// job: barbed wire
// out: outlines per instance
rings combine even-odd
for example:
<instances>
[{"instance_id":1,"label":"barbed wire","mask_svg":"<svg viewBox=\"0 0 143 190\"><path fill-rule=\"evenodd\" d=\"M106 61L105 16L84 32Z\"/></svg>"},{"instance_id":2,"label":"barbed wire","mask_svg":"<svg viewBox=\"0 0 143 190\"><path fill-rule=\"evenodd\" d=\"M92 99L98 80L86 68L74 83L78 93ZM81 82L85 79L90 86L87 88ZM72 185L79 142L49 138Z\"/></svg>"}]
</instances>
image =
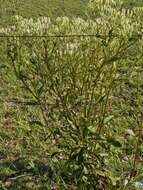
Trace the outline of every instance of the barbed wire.
<instances>
[{"instance_id":1,"label":"barbed wire","mask_svg":"<svg viewBox=\"0 0 143 190\"><path fill-rule=\"evenodd\" d=\"M71 34L69 35L0 35L0 38L65 38L80 37L78 38L83 37L92 37L90 38L95 37L100 38L115 37L123 37L125 36L112 34L107 35L93 34ZM139 38L143 37L143 36L142 32L141 34L135 34L131 36L127 36L130 38L135 39L135 38Z\"/></svg>"}]
</instances>

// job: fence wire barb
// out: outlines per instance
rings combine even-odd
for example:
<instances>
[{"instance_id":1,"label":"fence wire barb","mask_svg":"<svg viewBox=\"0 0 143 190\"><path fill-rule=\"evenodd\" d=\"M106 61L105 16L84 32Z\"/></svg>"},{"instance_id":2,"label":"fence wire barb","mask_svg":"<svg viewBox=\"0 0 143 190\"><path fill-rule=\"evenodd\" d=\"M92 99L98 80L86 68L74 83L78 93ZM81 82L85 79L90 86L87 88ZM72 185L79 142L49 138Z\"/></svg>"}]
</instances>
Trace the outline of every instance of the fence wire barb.
<instances>
[{"instance_id":1,"label":"fence wire barb","mask_svg":"<svg viewBox=\"0 0 143 190\"><path fill-rule=\"evenodd\" d=\"M80 37L78 38L83 37L93 37L100 38L115 37L123 37L125 36L117 35L112 35L114 34L108 35L92 34L73 34L71 35L0 35L0 38L67 38L78 37L76 38ZM143 37L143 34L136 34L128 37L130 38L128 39L134 39Z\"/></svg>"}]
</instances>

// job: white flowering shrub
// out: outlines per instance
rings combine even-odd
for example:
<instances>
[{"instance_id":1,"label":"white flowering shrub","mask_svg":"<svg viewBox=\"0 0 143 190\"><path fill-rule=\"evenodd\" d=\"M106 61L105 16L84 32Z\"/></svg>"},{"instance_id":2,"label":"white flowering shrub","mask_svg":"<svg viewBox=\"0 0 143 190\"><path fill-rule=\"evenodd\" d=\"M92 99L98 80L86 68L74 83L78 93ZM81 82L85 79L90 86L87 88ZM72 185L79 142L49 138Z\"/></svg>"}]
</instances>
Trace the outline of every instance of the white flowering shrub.
<instances>
[{"instance_id":1,"label":"white flowering shrub","mask_svg":"<svg viewBox=\"0 0 143 190\"><path fill-rule=\"evenodd\" d=\"M51 21L50 18L43 17L36 20L32 19L27 19L20 16L15 16L15 26L0 29L0 33L4 35L17 36L8 38L7 43L7 63L16 77L17 86L19 86L21 97L32 100L37 106L38 113L36 122L30 121L32 126L38 123L40 127L39 141L37 146L37 139L34 139L31 147L31 151L38 149L37 157L48 151L49 157L45 156L47 161L51 167L52 175L48 181L50 185L54 184L61 189L96 189L100 190L113 189L125 189L132 188L130 184L135 175L141 174L142 168L139 173L137 169L141 163L136 163L137 157L140 158L142 145L140 145L141 137L138 133L141 129L141 125L137 115L141 113L141 104L142 98L133 91L126 96L136 96L133 107L136 111L130 109L129 100L125 96L127 88L131 85L137 85L141 80L142 74L137 72L140 67L143 45L141 36L139 39L141 28L140 14L133 10L127 10L123 8L121 0L90 0L88 6L88 16L86 20L79 18L58 17L55 21ZM128 129L129 124L134 124L136 128ZM136 144L135 148L132 147Z\"/></svg>"},{"instance_id":2,"label":"white flowering shrub","mask_svg":"<svg viewBox=\"0 0 143 190\"><path fill-rule=\"evenodd\" d=\"M99 31L100 35L108 35L109 31L113 30L112 34L117 35L128 36L140 31L140 15L137 10L141 10L141 8L135 8L132 10L122 8L122 2L119 0L115 1L108 0L110 1L100 1L102 0L95 1L91 0L88 5L88 14L89 16L86 21L81 18L76 18L70 19L67 17L59 17L54 21L56 22L51 22L51 19L46 17L42 17L40 18L36 21L31 18L31 19L22 18L21 16L15 16L15 26L5 29L1 29L1 33L5 32L5 34L12 34L19 35L28 34L35 35L33 34L41 35L48 34L46 35L63 34L93 34L93 35L98 33Z\"/></svg>"}]
</instances>

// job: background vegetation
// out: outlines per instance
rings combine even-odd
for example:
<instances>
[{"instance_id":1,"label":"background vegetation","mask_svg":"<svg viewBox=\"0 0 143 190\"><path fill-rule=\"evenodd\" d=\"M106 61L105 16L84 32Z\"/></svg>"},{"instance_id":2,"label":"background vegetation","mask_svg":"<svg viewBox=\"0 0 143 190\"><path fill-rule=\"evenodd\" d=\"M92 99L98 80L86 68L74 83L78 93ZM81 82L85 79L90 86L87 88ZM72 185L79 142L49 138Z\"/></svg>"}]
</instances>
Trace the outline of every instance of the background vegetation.
<instances>
[{"instance_id":1,"label":"background vegetation","mask_svg":"<svg viewBox=\"0 0 143 190\"><path fill-rule=\"evenodd\" d=\"M70 17L73 16L84 16L84 12L86 5L87 7L88 0L77 0L73 1L69 0L39 0L41 1L35 0L20 0L22 1L16 0L12 0L14 1L9 0L5 1L1 0L1 4L0 11L1 16L0 23L3 24L10 24L12 20L10 19L11 15L19 15L29 17L34 17L32 18L43 16L48 16L56 18L58 16L63 16L65 15Z\"/></svg>"},{"instance_id":2,"label":"background vegetation","mask_svg":"<svg viewBox=\"0 0 143 190\"><path fill-rule=\"evenodd\" d=\"M12 21L11 15L19 15L29 17L33 17L33 18L41 16L48 16L56 18L58 16L63 16L65 15L70 17L75 16L82 16L82 17L86 14L84 14L88 1L89 0L73 0L75 1L67 0L39 0L29 0L31 1L25 0L20 0L22 1L16 0L0 0L0 24L4 25L10 24ZM125 5L131 6L142 6L143 4L142 0L124 0Z\"/></svg>"}]
</instances>

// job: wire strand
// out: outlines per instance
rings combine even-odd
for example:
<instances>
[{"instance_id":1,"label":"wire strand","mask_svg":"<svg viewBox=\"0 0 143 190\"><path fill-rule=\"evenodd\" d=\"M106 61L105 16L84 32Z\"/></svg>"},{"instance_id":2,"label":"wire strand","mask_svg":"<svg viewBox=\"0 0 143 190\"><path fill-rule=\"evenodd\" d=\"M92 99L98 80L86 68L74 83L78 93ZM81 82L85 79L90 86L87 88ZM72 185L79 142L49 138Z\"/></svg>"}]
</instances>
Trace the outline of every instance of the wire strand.
<instances>
[{"instance_id":1,"label":"wire strand","mask_svg":"<svg viewBox=\"0 0 143 190\"><path fill-rule=\"evenodd\" d=\"M99 38L116 37L124 37L120 35L108 35L92 34L73 34L71 35L0 35L0 38L65 38L80 37L78 38L83 37L92 37L90 38L94 37ZM136 34L128 37L134 39L136 38L140 38L143 37L143 34Z\"/></svg>"}]
</instances>

